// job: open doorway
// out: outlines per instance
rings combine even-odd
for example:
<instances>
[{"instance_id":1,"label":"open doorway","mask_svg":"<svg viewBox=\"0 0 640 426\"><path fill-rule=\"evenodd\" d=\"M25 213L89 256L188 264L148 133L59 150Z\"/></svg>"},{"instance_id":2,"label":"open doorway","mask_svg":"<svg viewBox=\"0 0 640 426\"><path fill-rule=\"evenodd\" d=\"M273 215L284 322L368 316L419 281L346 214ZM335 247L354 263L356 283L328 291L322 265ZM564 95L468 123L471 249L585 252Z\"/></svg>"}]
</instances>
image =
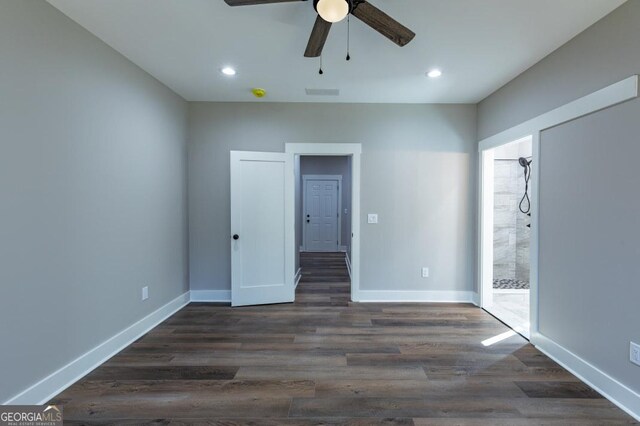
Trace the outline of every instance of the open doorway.
<instances>
[{"instance_id":1,"label":"open doorway","mask_svg":"<svg viewBox=\"0 0 640 426\"><path fill-rule=\"evenodd\" d=\"M295 193L296 215L296 264L298 272L296 276L296 302L318 305L346 305L351 300L350 259L351 254L352 176L352 156L340 156L296 155L294 161L296 189Z\"/></svg>"},{"instance_id":2,"label":"open doorway","mask_svg":"<svg viewBox=\"0 0 640 426\"><path fill-rule=\"evenodd\" d=\"M483 210L482 255L483 260L482 289L482 307L519 333L528 338L530 334L530 278L531 274L530 257L531 235L531 202L532 138L528 137L517 141L491 149L483 151L483 177L482 188Z\"/></svg>"}]
</instances>

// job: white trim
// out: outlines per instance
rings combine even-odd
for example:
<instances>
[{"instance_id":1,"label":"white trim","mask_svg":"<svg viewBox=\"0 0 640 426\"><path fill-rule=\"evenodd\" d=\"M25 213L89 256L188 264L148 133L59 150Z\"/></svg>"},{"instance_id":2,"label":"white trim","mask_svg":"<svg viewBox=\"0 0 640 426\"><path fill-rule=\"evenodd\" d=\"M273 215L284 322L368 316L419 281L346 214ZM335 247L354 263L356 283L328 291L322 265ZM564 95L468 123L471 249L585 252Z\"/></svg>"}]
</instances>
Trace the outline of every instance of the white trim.
<instances>
[{"instance_id":1,"label":"white trim","mask_svg":"<svg viewBox=\"0 0 640 426\"><path fill-rule=\"evenodd\" d=\"M547 129L632 99L638 97L639 83L639 75L634 75L546 113L540 115L519 125L487 138L479 142L479 151L491 149Z\"/></svg>"},{"instance_id":2,"label":"white trim","mask_svg":"<svg viewBox=\"0 0 640 426\"><path fill-rule=\"evenodd\" d=\"M478 290L480 298L480 306L487 309L493 305L493 265L494 255L493 251L494 237L494 150L486 150L479 153L480 161L479 168L480 172L479 197L479 219L478 262L479 266L478 270L479 276Z\"/></svg>"},{"instance_id":3,"label":"white trim","mask_svg":"<svg viewBox=\"0 0 640 426\"><path fill-rule=\"evenodd\" d=\"M351 278L351 263L348 252L347 253L345 249L345 261L350 278Z\"/></svg>"},{"instance_id":4,"label":"white trim","mask_svg":"<svg viewBox=\"0 0 640 426\"><path fill-rule=\"evenodd\" d=\"M539 331L539 276L538 272L539 264L539 219L540 169L540 132L534 132L532 136L532 160L537 159L531 165L531 213L530 222L531 226L530 239L530 301L530 336Z\"/></svg>"},{"instance_id":5,"label":"white trim","mask_svg":"<svg viewBox=\"0 0 640 426\"><path fill-rule=\"evenodd\" d=\"M190 297L192 302L200 302L223 303L231 303L231 290L190 290Z\"/></svg>"},{"instance_id":6,"label":"white trim","mask_svg":"<svg viewBox=\"0 0 640 426\"><path fill-rule=\"evenodd\" d=\"M306 185L308 180L319 180L338 181L337 199L337 239L336 250L340 251L342 240L341 230L342 216L342 185L343 175L302 175L302 186L301 190L302 204L301 218L300 218L302 225L302 244L304 248L304 251L307 251L306 246L306 228L305 224L306 216L305 214L306 210Z\"/></svg>"},{"instance_id":7,"label":"white trim","mask_svg":"<svg viewBox=\"0 0 640 426\"><path fill-rule=\"evenodd\" d=\"M169 317L187 305L190 301L190 293L186 292L118 333L41 380L3 403L3 405L42 405L60 393L131 344Z\"/></svg>"},{"instance_id":8,"label":"white trim","mask_svg":"<svg viewBox=\"0 0 640 426\"><path fill-rule=\"evenodd\" d=\"M300 266L296 272L294 280L294 288L297 288L298 285L302 275L301 276L301 272L302 268Z\"/></svg>"},{"instance_id":9,"label":"white trim","mask_svg":"<svg viewBox=\"0 0 640 426\"><path fill-rule=\"evenodd\" d=\"M473 303L473 292L469 291L429 291L417 290L413 291L375 290L360 290L357 295L357 300L354 296L354 302L369 303L385 302L414 303L425 303L429 302L436 303Z\"/></svg>"},{"instance_id":10,"label":"white trim","mask_svg":"<svg viewBox=\"0 0 640 426\"><path fill-rule=\"evenodd\" d=\"M351 296L353 301L357 297L360 283L359 279L360 275L360 201L361 157L362 149L361 144L347 143L285 143L285 152L293 158L295 155L328 156L351 156L352 160L351 168L352 176L352 193L351 218L352 224L351 228L352 234L350 246L351 250ZM295 202L290 207L291 211L295 211ZM292 168L291 173L295 174Z\"/></svg>"},{"instance_id":11,"label":"white trim","mask_svg":"<svg viewBox=\"0 0 640 426\"><path fill-rule=\"evenodd\" d=\"M540 333L536 333L532 338L532 343L541 351L594 389L638 421L640 421L640 394L636 392L598 368Z\"/></svg>"},{"instance_id":12,"label":"white trim","mask_svg":"<svg viewBox=\"0 0 640 426\"><path fill-rule=\"evenodd\" d=\"M362 153L362 149L361 144L357 143L285 143L285 153L297 155L314 156L348 156Z\"/></svg>"}]
</instances>

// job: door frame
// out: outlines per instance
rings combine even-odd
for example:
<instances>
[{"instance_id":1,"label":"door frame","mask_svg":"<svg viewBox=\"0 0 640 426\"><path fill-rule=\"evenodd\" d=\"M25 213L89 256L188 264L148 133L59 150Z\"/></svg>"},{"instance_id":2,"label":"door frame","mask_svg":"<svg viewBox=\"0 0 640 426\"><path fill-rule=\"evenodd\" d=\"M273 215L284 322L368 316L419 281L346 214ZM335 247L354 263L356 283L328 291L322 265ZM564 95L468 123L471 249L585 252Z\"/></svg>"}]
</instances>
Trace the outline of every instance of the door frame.
<instances>
[{"instance_id":1,"label":"door frame","mask_svg":"<svg viewBox=\"0 0 640 426\"><path fill-rule=\"evenodd\" d=\"M302 186L301 190L302 202L302 215L301 219L303 224L302 229L302 245L305 251L307 251L306 240L306 226L304 226L306 207L306 184L308 180L317 180L336 181L338 182L337 201L337 244L336 251L339 251L342 242L341 233L342 211L342 183L343 175L302 175Z\"/></svg>"},{"instance_id":2,"label":"door frame","mask_svg":"<svg viewBox=\"0 0 640 426\"><path fill-rule=\"evenodd\" d=\"M358 143L285 143L285 152L291 156L291 168L290 172L295 175L294 166L294 159L296 155L307 156L346 156L351 157L352 191L351 216L351 229L352 233L351 242L350 270L351 282L351 300L355 302L359 301L360 277L360 221L361 161L362 146ZM295 200L291 200L288 207L295 215ZM295 271L293 269L290 274L295 275Z\"/></svg>"},{"instance_id":3,"label":"door frame","mask_svg":"<svg viewBox=\"0 0 640 426\"><path fill-rule=\"evenodd\" d=\"M527 137L531 137L533 150L532 175L532 188L531 201L532 205L530 255L530 342L536 346L549 340L539 331L539 270L539 217L540 171L541 145L540 136L543 131L556 126L638 97L640 92L640 78L637 74L627 78L533 118L527 121L478 142L478 165L479 169L478 190L478 246L477 290L480 294L478 304L482 307L482 287L487 261L482 254L485 243L486 229L482 229L485 222L485 213L483 196L484 162L484 153L488 150Z\"/></svg>"},{"instance_id":4,"label":"door frame","mask_svg":"<svg viewBox=\"0 0 640 426\"><path fill-rule=\"evenodd\" d=\"M537 309L534 314L534 307L537 307L537 261L535 262L536 268L534 272L534 258L537 259L538 236L537 217L538 194L539 146L537 150L535 145L539 145L539 137L537 141L531 134L512 141L506 141L490 147L481 148L479 154L480 169L479 190L479 261L479 286L480 306L490 313L493 305L494 232L494 185L495 149L507 145L527 142L531 144L532 151L531 201L531 212L530 255L529 259L530 265L530 296L529 339L533 331L533 321L537 319ZM519 334L524 334L517 330Z\"/></svg>"}]
</instances>

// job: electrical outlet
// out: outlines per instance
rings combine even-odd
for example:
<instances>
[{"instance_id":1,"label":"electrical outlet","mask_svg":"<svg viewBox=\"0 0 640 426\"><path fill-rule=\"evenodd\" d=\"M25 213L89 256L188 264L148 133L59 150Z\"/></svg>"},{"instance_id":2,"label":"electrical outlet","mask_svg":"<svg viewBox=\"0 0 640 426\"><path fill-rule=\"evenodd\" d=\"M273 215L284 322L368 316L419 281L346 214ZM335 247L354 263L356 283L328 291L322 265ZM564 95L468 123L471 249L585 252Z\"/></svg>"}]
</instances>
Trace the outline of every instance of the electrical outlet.
<instances>
[{"instance_id":1,"label":"electrical outlet","mask_svg":"<svg viewBox=\"0 0 640 426\"><path fill-rule=\"evenodd\" d=\"M422 277L424 278L428 278L429 276L429 268L427 267L423 267L422 270Z\"/></svg>"},{"instance_id":2,"label":"electrical outlet","mask_svg":"<svg viewBox=\"0 0 640 426\"><path fill-rule=\"evenodd\" d=\"M635 364L639 366L640 366L640 345L637 344L633 342L630 342L630 361Z\"/></svg>"},{"instance_id":3,"label":"electrical outlet","mask_svg":"<svg viewBox=\"0 0 640 426\"><path fill-rule=\"evenodd\" d=\"M148 286L144 286L142 289L142 299L143 301L148 299L149 297L149 291Z\"/></svg>"},{"instance_id":4,"label":"electrical outlet","mask_svg":"<svg viewBox=\"0 0 640 426\"><path fill-rule=\"evenodd\" d=\"M377 224L378 222L378 215L376 214L368 214L368 224Z\"/></svg>"}]
</instances>

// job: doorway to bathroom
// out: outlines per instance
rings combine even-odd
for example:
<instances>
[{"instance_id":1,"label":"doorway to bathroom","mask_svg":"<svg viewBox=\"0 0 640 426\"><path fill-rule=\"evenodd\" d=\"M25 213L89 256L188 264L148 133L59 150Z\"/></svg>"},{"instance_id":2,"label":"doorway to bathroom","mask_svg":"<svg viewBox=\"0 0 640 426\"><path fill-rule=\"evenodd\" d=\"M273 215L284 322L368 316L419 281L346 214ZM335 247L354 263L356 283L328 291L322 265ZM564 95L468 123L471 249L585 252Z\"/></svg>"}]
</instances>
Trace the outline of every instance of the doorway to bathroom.
<instances>
[{"instance_id":1,"label":"doorway to bathroom","mask_svg":"<svg viewBox=\"0 0 640 426\"><path fill-rule=\"evenodd\" d=\"M482 268L481 303L483 308L509 326L515 331L528 338L530 334L531 268L530 264L532 192L531 178L533 150L531 136L482 152Z\"/></svg>"}]
</instances>

